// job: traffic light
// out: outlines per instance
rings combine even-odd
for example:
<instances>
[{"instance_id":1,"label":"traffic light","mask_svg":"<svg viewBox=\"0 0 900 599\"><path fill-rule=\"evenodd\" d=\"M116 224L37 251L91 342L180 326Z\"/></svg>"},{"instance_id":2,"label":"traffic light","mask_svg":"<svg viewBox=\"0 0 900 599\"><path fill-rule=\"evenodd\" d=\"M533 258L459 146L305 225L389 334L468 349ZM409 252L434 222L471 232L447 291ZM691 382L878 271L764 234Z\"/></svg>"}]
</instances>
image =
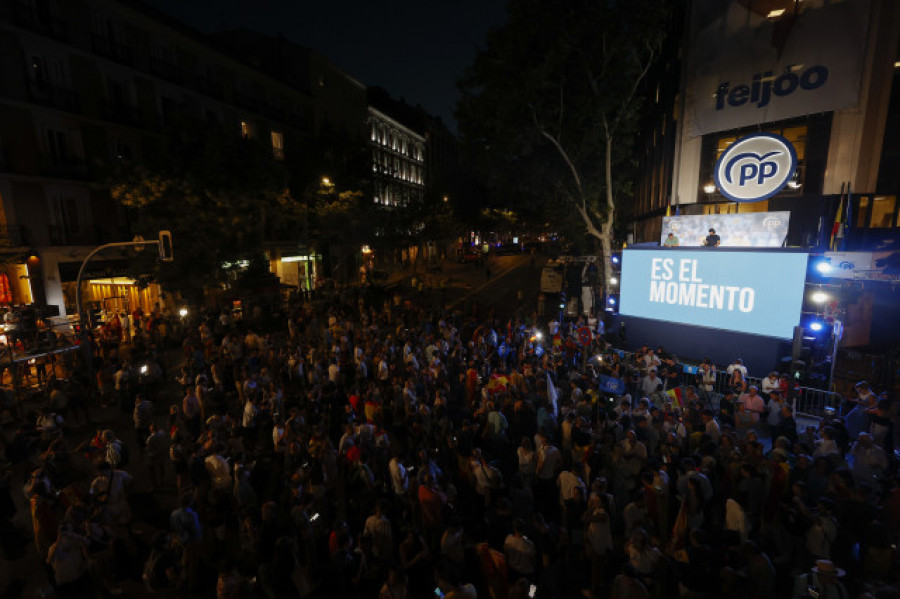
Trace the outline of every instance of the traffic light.
<instances>
[{"instance_id":1,"label":"traffic light","mask_svg":"<svg viewBox=\"0 0 900 599\"><path fill-rule=\"evenodd\" d=\"M166 230L159 232L159 255L160 261L167 262L172 262L174 258L171 232Z\"/></svg>"}]
</instances>

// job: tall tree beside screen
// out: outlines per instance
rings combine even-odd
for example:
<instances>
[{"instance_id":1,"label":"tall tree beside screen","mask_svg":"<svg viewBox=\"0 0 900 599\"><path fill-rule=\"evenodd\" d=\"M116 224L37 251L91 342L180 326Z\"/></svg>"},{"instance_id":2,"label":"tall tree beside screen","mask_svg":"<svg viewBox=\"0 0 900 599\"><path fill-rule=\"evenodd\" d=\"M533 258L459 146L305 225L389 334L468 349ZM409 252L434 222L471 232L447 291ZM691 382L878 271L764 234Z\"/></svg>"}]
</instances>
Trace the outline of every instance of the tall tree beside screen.
<instances>
[{"instance_id":1,"label":"tall tree beside screen","mask_svg":"<svg viewBox=\"0 0 900 599\"><path fill-rule=\"evenodd\" d=\"M462 95L456 114L467 155L496 193L506 197L508 202L551 205L552 221L561 225L573 212L581 220L583 234L598 241L603 255L607 288L612 271L610 264L613 228L620 199L630 195L635 159L633 151L643 90L647 75L659 55L669 18L666 0L599 1L595 0L510 0L508 24L489 33L486 44L459 82Z\"/></svg>"}]
</instances>

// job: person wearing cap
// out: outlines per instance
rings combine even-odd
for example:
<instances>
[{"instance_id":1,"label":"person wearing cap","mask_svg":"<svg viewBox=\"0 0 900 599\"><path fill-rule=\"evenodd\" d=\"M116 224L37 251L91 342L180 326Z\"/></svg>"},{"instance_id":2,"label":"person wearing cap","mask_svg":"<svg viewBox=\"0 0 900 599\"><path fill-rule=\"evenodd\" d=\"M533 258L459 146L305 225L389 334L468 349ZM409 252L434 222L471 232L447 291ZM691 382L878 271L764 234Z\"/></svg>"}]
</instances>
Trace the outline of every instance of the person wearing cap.
<instances>
[{"instance_id":1,"label":"person wearing cap","mask_svg":"<svg viewBox=\"0 0 900 599\"><path fill-rule=\"evenodd\" d=\"M797 599L806 598L829 599L849 599L850 595L840 580L845 574L844 570L836 566L832 561L825 559L816 560L815 566L811 568L809 573L798 576L796 580L793 597Z\"/></svg>"}]
</instances>

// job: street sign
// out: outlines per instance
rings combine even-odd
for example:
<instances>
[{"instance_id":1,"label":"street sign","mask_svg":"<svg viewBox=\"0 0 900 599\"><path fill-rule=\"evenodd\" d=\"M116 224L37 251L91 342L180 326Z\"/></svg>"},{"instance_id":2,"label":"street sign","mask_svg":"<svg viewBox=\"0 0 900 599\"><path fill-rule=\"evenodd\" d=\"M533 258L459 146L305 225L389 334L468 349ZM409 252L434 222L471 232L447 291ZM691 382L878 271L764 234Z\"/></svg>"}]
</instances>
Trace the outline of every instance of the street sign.
<instances>
[{"instance_id":1,"label":"street sign","mask_svg":"<svg viewBox=\"0 0 900 599\"><path fill-rule=\"evenodd\" d=\"M578 329L578 340L582 346L588 346L591 342L592 338L592 334L589 328L585 326Z\"/></svg>"}]
</instances>

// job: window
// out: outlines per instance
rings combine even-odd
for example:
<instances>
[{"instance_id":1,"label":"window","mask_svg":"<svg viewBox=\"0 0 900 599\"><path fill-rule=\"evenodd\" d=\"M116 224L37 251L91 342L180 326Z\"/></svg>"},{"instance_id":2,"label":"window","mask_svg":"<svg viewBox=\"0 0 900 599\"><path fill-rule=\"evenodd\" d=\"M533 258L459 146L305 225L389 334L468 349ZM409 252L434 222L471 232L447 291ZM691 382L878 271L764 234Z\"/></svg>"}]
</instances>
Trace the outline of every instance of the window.
<instances>
[{"instance_id":1,"label":"window","mask_svg":"<svg viewBox=\"0 0 900 599\"><path fill-rule=\"evenodd\" d=\"M65 164L70 161L71 155L67 132L48 128L46 131L46 138L48 153L53 164Z\"/></svg>"},{"instance_id":2,"label":"window","mask_svg":"<svg viewBox=\"0 0 900 599\"><path fill-rule=\"evenodd\" d=\"M284 160L284 147L283 136L282 132L276 131L271 131L271 138L273 153L274 158L280 160Z\"/></svg>"},{"instance_id":3,"label":"window","mask_svg":"<svg viewBox=\"0 0 900 599\"><path fill-rule=\"evenodd\" d=\"M159 100L159 104L161 120L163 124L170 124L175 114L177 104L174 98L167 96L160 96Z\"/></svg>"},{"instance_id":4,"label":"window","mask_svg":"<svg viewBox=\"0 0 900 599\"><path fill-rule=\"evenodd\" d=\"M81 201L73 194L59 192L51 195L50 201L51 207L51 217L54 241L58 244L66 244L76 240L86 229L85 211Z\"/></svg>"},{"instance_id":5,"label":"window","mask_svg":"<svg viewBox=\"0 0 900 599\"><path fill-rule=\"evenodd\" d=\"M118 160L129 161L133 159L134 152L133 151L133 146L128 142L118 138L113 140L112 149L113 158Z\"/></svg>"},{"instance_id":6,"label":"window","mask_svg":"<svg viewBox=\"0 0 900 599\"><path fill-rule=\"evenodd\" d=\"M869 218L871 211L871 199L867 195L859 198L859 204L855 221L855 228L868 228Z\"/></svg>"},{"instance_id":7,"label":"window","mask_svg":"<svg viewBox=\"0 0 900 599\"><path fill-rule=\"evenodd\" d=\"M127 83L113 79L107 79L107 91L109 100L111 107L120 108L128 107L132 105L129 86Z\"/></svg>"},{"instance_id":8,"label":"window","mask_svg":"<svg viewBox=\"0 0 900 599\"><path fill-rule=\"evenodd\" d=\"M253 136L253 128L252 124L248 121L241 120L240 124L241 132L241 137L244 139L251 139Z\"/></svg>"},{"instance_id":9,"label":"window","mask_svg":"<svg viewBox=\"0 0 900 599\"><path fill-rule=\"evenodd\" d=\"M25 54L29 80L37 89L45 91L53 87L58 88L71 88L65 58L54 56L42 51L38 50Z\"/></svg>"},{"instance_id":10,"label":"window","mask_svg":"<svg viewBox=\"0 0 900 599\"><path fill-rule=\"evenodd\" d=\"M894 196L879 196L873 198L871 210L871 221L870 228L893 228L896 199Z\"/></svg>"}]
</instances>

